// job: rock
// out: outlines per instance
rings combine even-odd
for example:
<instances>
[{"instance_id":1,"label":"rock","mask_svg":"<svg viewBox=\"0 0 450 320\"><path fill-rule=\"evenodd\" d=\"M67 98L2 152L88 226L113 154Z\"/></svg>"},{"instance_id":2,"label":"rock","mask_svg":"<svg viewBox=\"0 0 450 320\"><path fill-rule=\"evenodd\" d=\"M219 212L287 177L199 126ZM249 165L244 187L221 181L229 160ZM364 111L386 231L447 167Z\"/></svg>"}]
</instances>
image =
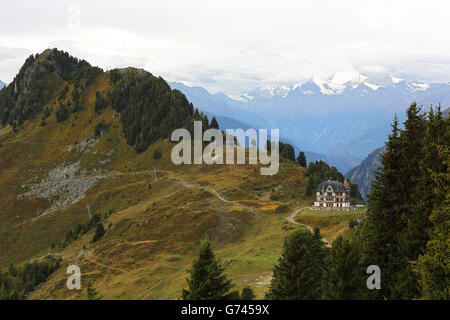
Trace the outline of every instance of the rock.
<instances>
[{"instance_id":1,"label":"rock","mask_svg":"<svg viewBox=\"0 0 450 320\"><path fill-rule=\"evenodd\" d=\"M64 209L84 198L86 191L92 188L99 179L105 178L106 177L101 175L87 176L78 176L77 174L80 168L80 161L64 167L58 167L50 170L47 177L42 180L37 185L31 186L30 191L19 195L18 199L25 197L43 198L52 203L51 207L43 212L42 216L58 208Z\"/></svg>"}]
</instances>

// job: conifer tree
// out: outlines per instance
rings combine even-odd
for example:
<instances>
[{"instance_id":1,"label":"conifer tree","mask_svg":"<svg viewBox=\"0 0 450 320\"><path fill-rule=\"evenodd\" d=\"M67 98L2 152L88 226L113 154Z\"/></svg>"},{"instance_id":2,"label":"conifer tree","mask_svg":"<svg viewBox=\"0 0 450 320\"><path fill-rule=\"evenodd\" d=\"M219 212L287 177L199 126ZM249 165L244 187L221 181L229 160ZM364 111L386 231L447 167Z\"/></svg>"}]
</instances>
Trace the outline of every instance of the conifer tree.
<instances>
[{"instance_id":1,"label":"conifer tree","mask_svg":"<svg viewBox=\"0 0 450 320\"><path fill-rule=\"evenodd\" d=\"M213 117L211 121L210 127L212 128L219 129L219 125L215 117Z\"/></svg>"},{"instance_id":2,"label":"conifer tree","mask_svg":"<svg viewBox=\"0 0 450 320\"><path fill-rule=\"evenodd\" d=\"M327 249L321 239L320 233L316 232L313 234L308 231L299 230L294 233L286 237L283 248L283 253L273 271L273 277L269 293L265 295L267 299L286 300L300 300L319 299L322 295L322 280L326 267L325 258L327 253Z\"/></svg>"},{"instance_id":3,"label":"conifer tree","mask_svg":"<svg viewBox=\"0 0 450 320\"><path fill-rule=\"evenodd\" d=\"M104 227L102 223L98 223L96 227L95 232L93 237L92 242L95 242L99 240L105 233Z\"/></svg>"},{"instance_id":4,"label":"conifer tree","mask_svg":"<svg viewBox=\"0 0 450 320\"><path fill-rule=\"evenodd\" d=\"M255 294L253 290L249 287L245 287L242 289L241 298L239 299L244 300L253 300L255 298Z\"/></svg>"},{"instance_id":5,"label":"conifer tree","mask_svg":"<svg viewBox=\"0 0 450 320\"><path fill-rule=\"evenodd\" d=\"M365 282L364 276L361 272L361 268L357 267L359 263L359 252L355 243L352 243L341 236L339 236L333 243L329 254L327 258L327 262L328 268L325 274L323 283L324 287L323 291L324 293L323 298L328 299L340 300L357 299L361 296L359 294L362 286Z\"/></svg>"},{"instance_id":6,"label":"conifer tree","mask_svg":"<svg viewBox=\"0 0 450 320\"><path fill-rule=\"evenodd\" d=\"M188 271L190 277L187 279L188 289L183 289L182 294L182 298L185 300L215 300L226 299L229 292L232 286L231 281L227 279L224 273L224 269L216 258L211 247L211 243L207 240L203 240L200 245L198 256L193 262L192 269Z\"/></svg>"},{"instance_id":7,"label":"conifer tree","mask_svg":"<svg viewBox=\"0 0 450 320\"><path fill-rule=\"evenodd\" d=\"M426 299L450 299L450 241L449 236L450 218L450 172L449 168L450 158L449 146L450 142L449 119L442 119L439 106L436 115L431 108L430 112L427 133L427 139L425 147L424 163L424 167L428 169L428 173L424 176L432 181L433 188L424 194L424 200L433 199L435 208L430 216L430 220L433 226L430 233L432 237L427 243L424 253L420 255L414 264L421 291L420 297Z\"/></svg>"},{"instance_id":8,"label":"conifer tree","mask_svg":"<svg viewBox=\"0 0 450 320\"><path fill-rule=\"evenodd\" d=\"M402 211L399 206L403 201L403 194L406 188L401 181L401 170L404 165L403 160L398 119L396 116L392 125L392 132L389 136L386 145L386 151L381 157L382 170L376 172L369 197L369 212L366 223L363 223L360 228L361 232L361 239L358 239L362 246L362 254L361 258L363 266L378 265L381 269L383 274L381 290L363 291L366 295L365 298L381 298L390 296L389 285L396 281L395 276L395 272L404 266L404 261L398 257L398 244L397 235L404 227L401 221Z\"/></svg>"},{"instance_id":9,"label":"conifer tree","mask_svg":"<svg viewBox=\"0 0 450 320\"><path fill-rule=\"evenodd\" d=\"M298 156L297 159L297 163L301 166L306 168L307 164L306 158L305 155L303 151L301 151Z\"/></svg>"},{"instance_id":10,"label":"conifer tree","mask_svg":"<svg viewBox=\"0 0 450 320\"><path fill-rule=\"evenodd\" d=\"M430 216L433 209L440 205L443 197L433 194L431 170L441 174L445 168L437 159L440 153L436 146L439 141L447 143L448 139L443 139L446 131L439 109L436 114L431 109L427 121L421 109L413 102L407 111L407 119L404 124L404 130L398 130L398 120L394 120L393 131L386 145L386 151L382 157L382 169L376 175L369 198L369 212L366 223L361 227L362 259L365 266L372 264L378 265L382 271L382 288L369 294L370 298L409 299L418 297L420 293L417 276L414 272L411 261L415 261L425 249L430 236L428 232L431 228Z\"/></svg>"}]
</instances>

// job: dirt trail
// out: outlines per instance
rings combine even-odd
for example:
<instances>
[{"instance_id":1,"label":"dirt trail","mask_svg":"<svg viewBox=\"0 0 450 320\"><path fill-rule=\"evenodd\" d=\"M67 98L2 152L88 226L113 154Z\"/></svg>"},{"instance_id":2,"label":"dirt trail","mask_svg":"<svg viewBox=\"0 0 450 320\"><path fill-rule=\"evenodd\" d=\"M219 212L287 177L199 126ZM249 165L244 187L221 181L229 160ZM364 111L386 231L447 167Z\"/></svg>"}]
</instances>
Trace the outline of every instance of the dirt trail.
<instances>
[{"instance_id":1,"label":"dirt trail","mask_svg":"<svg viewBox=\"0 0 450 320\"><path fill-rule=\"evenodd\" d=\"M301 207L303 208L299 208L292 212L287 218L288 222L305 227L306 228L312 233L314 233L314 229L310 226L305 224L297 223L299 222L295 221L295 216L299 213L306 209L311 208L309 207ZM330 243L324 238L322 238L322 240L326 245L327 247L331 247Z\"/></svg>"},{"instance_id":2,"label":"dirt trail","mask_svg":"<svg viewBox=\"0 0 450 320\"><path fill-rule=\"evenodd\" d=\"M240 202L235 201L231 201L222 196L219 192L212 188L199 185L200 184L190 183L188 182L182 178L173 175L173 173L169 171L166 172L169 178L180 181L185 188L202 188L214 195L216 197L223 202L232 205L236 205L234 206L242 208L246 210L247 210L253 214L258 218L261 218L261 216L255 209L255 208L238 203Z\"/></svg>"}]
</instances>

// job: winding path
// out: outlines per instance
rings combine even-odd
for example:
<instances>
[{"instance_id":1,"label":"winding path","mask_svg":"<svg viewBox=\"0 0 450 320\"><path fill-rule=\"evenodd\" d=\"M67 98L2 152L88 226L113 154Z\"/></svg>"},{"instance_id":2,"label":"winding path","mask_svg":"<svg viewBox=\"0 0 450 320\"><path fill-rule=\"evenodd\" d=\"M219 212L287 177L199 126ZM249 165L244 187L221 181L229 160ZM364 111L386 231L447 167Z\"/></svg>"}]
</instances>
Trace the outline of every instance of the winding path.
<instances>
[{"instance_id":1,"label":"winding path","mask_svg":"<svg viewBox=\"0 0 450 320\"><path fill-rule=\"evenodd\" d=\"M314 233L314 229L310 226L305 224L302 224L296 221L295 220L295 216L299 213L306 209L310 208L309 206L307 207L302 207L297 209L290 214L287 218L288 222L305 227L306 228L312 233ZM331 246L328 241L324 238L322 238L322 240L326 245L327 247L331 247Z\"/></svg>"}]
</instances>

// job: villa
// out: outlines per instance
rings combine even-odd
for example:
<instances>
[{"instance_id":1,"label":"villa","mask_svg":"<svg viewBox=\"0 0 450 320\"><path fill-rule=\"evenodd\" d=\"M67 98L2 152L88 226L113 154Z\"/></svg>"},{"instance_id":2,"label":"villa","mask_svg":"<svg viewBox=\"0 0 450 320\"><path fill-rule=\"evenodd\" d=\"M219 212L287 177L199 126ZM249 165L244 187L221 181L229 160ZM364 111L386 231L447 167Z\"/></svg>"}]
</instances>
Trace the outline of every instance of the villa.
<instances>
[{"instance_id":1,"label":"villa","mask_svg":"<svg viewBox=\"0 0 450 320\"><path fill-rule=\"evenodd\" d=\"M329 180L323 182L318 186L316 194L316 200L314 203L313 209L326 210L350 210L350 188L347 179L345 179L343 184L342 182Z\"/></svg>"}]
</instances>

